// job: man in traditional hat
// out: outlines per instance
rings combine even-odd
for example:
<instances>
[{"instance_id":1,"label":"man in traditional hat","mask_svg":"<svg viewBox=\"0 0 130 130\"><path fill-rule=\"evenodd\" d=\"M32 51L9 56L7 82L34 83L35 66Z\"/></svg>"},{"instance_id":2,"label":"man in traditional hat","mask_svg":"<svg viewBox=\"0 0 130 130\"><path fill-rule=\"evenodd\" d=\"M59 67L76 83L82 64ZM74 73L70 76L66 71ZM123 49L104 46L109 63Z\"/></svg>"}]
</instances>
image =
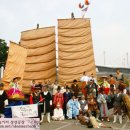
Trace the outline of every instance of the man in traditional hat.
<instances>
[{"instance_id":1,"label":"man in traditional hat","mask_svg":"<svg viewBox=\"0 0 130 130\"><path fill-rule=\"evenodd\" d=\"M4 86L4 85L1 81L0 83L0 118L4 117L4 108L7 104L8 106L8 98L6 93L3 88Z\"/></svg>"},{"instance_id":2,"label":"man in traditional hat","mask_svg":"<svg viewBox=\"0 0 130 130\"><path fill-rule=\"evenodd\" d=\"M40 88L36 87L35 87L33 91L31 92L30 97L30 104L35 104L39 102L40 102L40 100L42 101L42 97L40 97L40 91L39 93ZM41 99L40 99L40 98L41 98Z\"/></svg>"},{"instance_id":3,"label":"man in traditional hat","mask_svg":"<svg viewBox=\"0 0 130 130\"><path fill-rule=\"evenodd\" d=\"M68 101L71 99L72 95L69 90L69 89L68 85L66 88L66 92L63 93L64 100L63 109L65 117L66 119L67 117L67 110L66 106Z\"/></svg>"},{"instance_id":4,"label":"man in traditional hat","mask_svg":"<svg viewBox=\"0 0 130 130\"><path fill-rule=\"evenodd\" d=\"M73 82L72 86L71 84L71 88L73 95L75 95L77 97L80 91L80 89L76 79L74 79Z\"/></svg>"},{"instance_id":5,"label":"man in traditional hat","mask_svg":"<svg viewBox=\"0 0 130 130\"><path fill-rule=\"evenodd\" d=\"M40 93L42 97L44 100L42 101L43 105L41 107L42 114L40 123L44 122L43 121L44 115L47 114L47 120L50 124L50 114L52 102L52 98L50 92L48 92L47 87L48 86L43 86L42 91L41 93Z\"/></svg>"},{"instance_id":6,"label":"man in traditional hat","mask_svg":"<svg viewBox=\"0 0 130 130\"><path fill-rule=\"evenodd\" d=\"M93 82L95 81L91 79L88 83L85 88L87 92L87 96L90 96L88 95L93 94L93 95L96 99L97 93L97 85Z\"/></svg>"},{"instance_id":7,"label":"man in traditional hat","mask_svg":"<svg viewBox=\"0 0 130 130\"><path fill-rule=\"evenodd\" d=\"M43 88L42 81L39 81L38 84L35 85L36 88L39 89L40 93L42 90L42 86Z\"/></svg>"},{"instance_id":8,"label":"man in traditional hat","mask_svg":"<svg viewBox=\"0 0 130 130\"><path fill-rule=\"evenodd\" d=\"M58 103L57 102L56 108L54 110L54 115L52 117L53 120L59 121L64 120L63 110L64 109L60 108L60 104Z\"/></svg>"},{"instance_id":9,"label":"man in traditional hat","mask_svg":"<svg viewBox=\"0 0 130 130\"><path fill-rule=\"evenodd\" d=\"M30 101L29 99L30 104L38 104L38 118L40 118L41 121L41 105L40 107L39 103L43 102L43 100L44 100L40 94L39 90L40 88L35 87L32 91L32 93L30 95Z\"/></svg>"},{"instance_id":10,"label":"man in traditional hat","mask_svg":"<svg viewBox=\"0 0 130 130\"><path fill-rule=\"evenodd\" d=\"M114 97L114 104L113 102L114 110L114 119L113 123L116 123L117 121L117 114L119 117L119 123L122 124L122 111L121 111L123 99L122 98L123 96L121 91L118 87L116 90L116 94L114 95L110 95L113 99Z\"/></svg>"}]
</instances>

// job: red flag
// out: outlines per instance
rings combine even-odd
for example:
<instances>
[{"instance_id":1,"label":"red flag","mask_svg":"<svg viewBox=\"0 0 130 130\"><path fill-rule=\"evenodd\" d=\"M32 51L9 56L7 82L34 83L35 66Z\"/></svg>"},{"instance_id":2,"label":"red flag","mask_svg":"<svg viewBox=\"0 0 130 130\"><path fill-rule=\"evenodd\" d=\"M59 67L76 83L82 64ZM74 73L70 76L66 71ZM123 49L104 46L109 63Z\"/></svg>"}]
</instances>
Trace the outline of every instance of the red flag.
<instances>
[{"instance_id":1,"label":"red flag","mask_svg":"<svg viewBox=\"0 0 130 130\"><path fill-rule=\"evenodd\" d=\"M91 3L87 0L85 0L85 5L89 5Z\"/></svg>"},{"instance_id":2,"label":"red flag","mask_svg":"<svg viewBox=\"0 0 130 130\"><path fill-rule=\"evenodd\" d=\"M82 6L80 2L79 4L79 8L81 8L81 10L84 6L83 4Z\"/></svg>"}]
</instances>

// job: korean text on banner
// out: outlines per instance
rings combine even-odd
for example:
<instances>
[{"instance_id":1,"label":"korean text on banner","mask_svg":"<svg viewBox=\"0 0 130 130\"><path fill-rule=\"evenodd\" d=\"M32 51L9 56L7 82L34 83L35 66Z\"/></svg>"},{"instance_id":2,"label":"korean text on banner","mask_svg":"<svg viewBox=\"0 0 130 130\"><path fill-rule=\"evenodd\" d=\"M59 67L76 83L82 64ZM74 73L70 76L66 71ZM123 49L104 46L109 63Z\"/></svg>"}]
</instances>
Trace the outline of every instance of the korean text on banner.
<instances>
[{"instance_id":1,"label":"korean text on banner","mask_svg":"<svg viewBox=\"0 0 130 130\"><path fill-rule=\"evenodd\" d=\"M36 104L32 104L34 105L28 105L14 106L11 107L12 113L12 117L14 118L18 118L31 117L38 117L38 105Z\"/></svg>"}]
</instances>

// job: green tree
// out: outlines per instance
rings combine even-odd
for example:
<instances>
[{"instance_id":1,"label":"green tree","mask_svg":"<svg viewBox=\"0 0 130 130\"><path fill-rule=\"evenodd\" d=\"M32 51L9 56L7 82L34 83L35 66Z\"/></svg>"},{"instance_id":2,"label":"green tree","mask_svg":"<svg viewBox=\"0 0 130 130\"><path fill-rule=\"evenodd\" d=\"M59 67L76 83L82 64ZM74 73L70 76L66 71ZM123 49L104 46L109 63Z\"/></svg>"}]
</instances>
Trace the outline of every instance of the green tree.
<instances>
[{"instance_id":1,"label":"green tree","mask_svg":"<svg viewBox=\"0 0 130 130\"><path fill-rule=\"evenodd\" d=\"M8 53L8 47L6 42L4 41L6 40L0 39L0 67L3 67L1 66L5 67L6 62Z\"/></svg>"}]
</instances>

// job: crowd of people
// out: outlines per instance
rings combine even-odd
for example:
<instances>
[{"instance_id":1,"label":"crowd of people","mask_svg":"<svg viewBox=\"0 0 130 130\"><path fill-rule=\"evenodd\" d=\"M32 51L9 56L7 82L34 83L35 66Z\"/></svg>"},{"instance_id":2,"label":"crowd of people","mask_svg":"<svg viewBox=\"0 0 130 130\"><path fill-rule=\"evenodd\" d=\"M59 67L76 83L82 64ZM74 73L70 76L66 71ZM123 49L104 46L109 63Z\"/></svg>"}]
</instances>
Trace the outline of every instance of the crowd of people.
<instances>
[{"instance_id":1,"label":"crowd of people","mask_svg":"<svg viewBox=\"0 0 130 130\"><path fill-rule=\"evenodd\" d=\"M48 83L41 84L43 83L36 84L33 80L31 86L33 93L39 93L39 98L40 96L44 99L42 100L43 106L41 106L41 118L40 122L43 122L44 115L46 114L47 116L47 120L49 123L52 115L52 120L77 119L75 120L79 119L82 123L83 119L87 119L83 121L87 123L90 122L90 117L95 117L96 121L100 122L105 120L109 122L111 122L109 118L113 115L114 118L113 121L114 124L117 120L117 116L119 116L119 123L122 124L122 117L124 112L125 114L126 110L123 106L123 95L128 95L127 87L124 83L124 77L122 73L118 70L117 71L115 77L112 75L108 76L110 77L103 76L102 79L102 83L99 85L96 79L93 74L91 76L87 76L84 71L82 78L81 76L80 80L80 84L75 78L70 86L65 82L63 86L60 86L56 80L52 85L49 80ZM108 112L110 108L114 108L112 113ZM33 96L33 101L35 98L35 96ZM40 98L37 102L41 100Z\"/></svg>"},{"instance_id":2,"label":"crowd of people","mask_svg":"<svg viewBox=\"0 0 130 130\"><path fill-rule=\"evenodd\" d=\"M128 96L128 101L130 101L129 98L129 90L127 90L127 86L124 82L124 76L118 69L115 76L111 75L109 77L105 76L101 76L102 82L98 82L92 73L91 76L87 76L84 71L82 78L81 76L80 81L77 81L77 79L74 79L72 85L68 85L65 81L64 85L59 85L57 81L53 82L52 84L50 80L42 82L36 83L34 79L31 83L31 94L30 94L28 103L30 104L34 104L39 103L38 108L38 116L40 119L40 123L42 123L44 119L44 115L46 115L47 119L47 120L50 124L51 120L60 121L67 119L69 120L73 119L78 120L83 124L87 125L89 127L93 127L93 120L96 120L96 122L106 121L110 122L110 117L114 116L113 117L113 123L117 123L117 116L119 116L119 123L122 124L122 119L124 114L128 113L128 109L124 104L123 100L123 96ZM3 83L0 83L0 108L2 108L0 112L2 117L3 116L4 106L8 104L7 102L8 96L8 95L11 96L15 93L19 93L21 96L22 94L18 89L17 91L18 84L17 86L18 79L16 78L14 79L13 80L13 88L15 88L6 95L6 94L3 89ZM113 108L113 113L110 113L109 109L110 109ZM102 123L97 123L100 124Z\"/></svg>"}]
</instances>

